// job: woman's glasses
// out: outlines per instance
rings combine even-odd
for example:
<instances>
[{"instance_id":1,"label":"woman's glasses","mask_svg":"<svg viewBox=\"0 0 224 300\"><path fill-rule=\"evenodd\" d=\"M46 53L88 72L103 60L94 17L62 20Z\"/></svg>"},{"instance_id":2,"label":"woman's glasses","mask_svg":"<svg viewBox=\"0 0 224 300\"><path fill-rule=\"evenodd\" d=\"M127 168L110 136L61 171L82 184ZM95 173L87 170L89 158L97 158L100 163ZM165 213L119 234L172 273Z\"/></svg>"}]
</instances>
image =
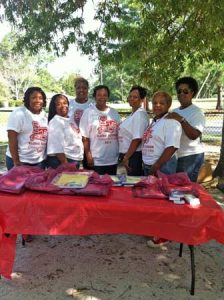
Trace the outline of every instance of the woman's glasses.
<instances>
[{"instance_id":1,"label":"woman's glasses","mask_svg":"<svg viewBox=\"0 0 224 300\"><path fill-rule=\"evenodd\" d=\"M182 94L180 93L189 94L191 91L190 90L186 89L178 89L177 92L177 94Z\"/></svg>"}]
</instances>

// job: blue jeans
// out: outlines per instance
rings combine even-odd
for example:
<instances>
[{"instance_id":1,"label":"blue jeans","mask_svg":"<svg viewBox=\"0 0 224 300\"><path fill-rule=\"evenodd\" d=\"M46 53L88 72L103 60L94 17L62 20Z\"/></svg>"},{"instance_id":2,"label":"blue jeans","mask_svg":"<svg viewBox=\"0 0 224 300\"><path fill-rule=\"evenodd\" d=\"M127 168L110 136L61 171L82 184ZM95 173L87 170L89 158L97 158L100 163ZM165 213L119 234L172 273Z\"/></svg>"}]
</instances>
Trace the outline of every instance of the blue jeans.
<instances>
[{"instance_id":1,"label":"blue jeans","mask_svg":"<svg viewBox=\"0 0 224 300\"><path fill-rule=\"evenodd\" d=\"M12 158L6 155L6 166L8 170L12 169L14 166L14 164ZM42 162L36 164L22 163L22 165L36 166L42 169L45 169L46 167L46 161L42 161Z\"/></svg>"},{"instance_id":2,"label":"blue jeans","mask_svg":"<svg viewBox=\"0 0 224 300\"><path fill-rule=\"evenodd\" d=\"M179 158L177 164L177 172L186 172L191 181L196 182L200 168L202 165L204 161L204 153L200 153L200 154L191 155Z\"/></svg>"},{"instance_id":3,"label":"blue jeans","mask_svg":"<svg viewBox=\"0 0 224 300\"><path fill-rule=\"evenodd\" d=\"M167 174L172 174L176 173L177 165L177 159L175 155L171 157L169 161L168 161L159 168L161 169L159 169L162 173ZM150 165L148 165L144 164L144 175L147 176L151 173L150 172L152 166Z\"/></svg>"},{"instance_id":4,"label":"blue jeans","mask_svg":"<svg viewBox=\"0 0 224 300\"><path fill-rule=\"evenodd\" d=\"M50 168L56 169L60 164L61 166L61 163L57 158L56 156L47 156L47 167L52 167ZM79 170L80 162L80 161L75 160L67 158L68 163L76 163L77 170L78 168Z\"/></svg>"}]
</instances>

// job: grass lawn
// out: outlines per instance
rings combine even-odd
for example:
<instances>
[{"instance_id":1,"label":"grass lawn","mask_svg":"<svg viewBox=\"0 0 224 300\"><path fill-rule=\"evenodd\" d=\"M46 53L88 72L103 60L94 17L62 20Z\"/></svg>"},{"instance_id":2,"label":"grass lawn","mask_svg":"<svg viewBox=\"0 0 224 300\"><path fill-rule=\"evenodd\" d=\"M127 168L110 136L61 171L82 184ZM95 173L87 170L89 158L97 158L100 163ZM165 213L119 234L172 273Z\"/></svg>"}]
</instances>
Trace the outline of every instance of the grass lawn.
<instances>
[{"instance_id":1,"label":"grass lawn","mask_svg":"<svg viewBox=\"0 0 224 300\"><path fill-rule=\"evenodd\" d=\"M8 118L11 112L0 112L0 127L3 126L5 126L7 124Z\"/></svg>"}]
</instances>

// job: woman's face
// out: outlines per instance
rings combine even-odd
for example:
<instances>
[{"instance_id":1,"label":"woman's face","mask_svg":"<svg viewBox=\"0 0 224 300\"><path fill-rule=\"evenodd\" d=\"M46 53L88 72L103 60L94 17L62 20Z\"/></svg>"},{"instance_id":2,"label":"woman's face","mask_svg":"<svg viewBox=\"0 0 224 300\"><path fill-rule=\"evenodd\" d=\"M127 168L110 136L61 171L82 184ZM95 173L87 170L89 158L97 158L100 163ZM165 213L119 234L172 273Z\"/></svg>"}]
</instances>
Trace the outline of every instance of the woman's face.
<instances>
[{"instance_id":1,"label":"woman's face","mask_svg":"<svg viewBox=\"0 0 224 300\"><path fill-rule=\"evenodd\" d=\"M78 81L75 86L76 96L77 103L78 102L83 103L87 101L88 97L88 87L86 83L82 81Z\"/></svg>"},{"instance_id":2,"label":"woman's face","mask_svg":"<svg viewBox=\"0 0 224 300\"><path fill-rule=\"evenodd\" d=\"M106 109L107 105L106 107L106 103L108 100L108 93L106 89L103 88L98 90L97 89L95 98L96 106L99 110L103 110Z\"/></svg>"},{"instance_id":3,"label":"woman's face","mask_svg":"<svg viewBox=\"0 0 224 300\"><path fill-rule=\"evenodd\" d=\"M29 100L29 110L34 114L39 114L43 107L44 101L43 97L41 93L37 91L35 91L30 95Z\"/></svg>"},{"instance_id":4,"label":"woman's face","mask_svg":"<svg viewBox=\"0 0 224 300\"><path fill-rule=\"evenodd\" d=\"M64 117L67 117L68 111L68 106L69 108L68 102L66 98L62 96L58 96L60 97L57 97L56 102L56 111L57 115Z\"/></svg>"},{"instance_id":5,"label":"woman's face","mask_svg":"<svg viewBox=\"0 0 224 300\"><path fill-rule=\"evenodd\" d=\"M152 106L155 117L159 118L163 116L163 115L167 113L170 107L170 103L169 105L165 97L166 96L161 95L157 95L152 101Z\"/></svg>"},{"instance_id":6,"label":"woman's face","mask_svg":"<svg viewBox=\"0 0 224 300\"><path fill-rule=\"evenodd\" d=\"M128 97L128 101L130 106L132 107L132 111L136 111L140 106L141 108L142 100L140 97L139 91L137 89L132 91L131 91Z\"/></svg>"},{"instance_id":7,"label":"woman's face","mask_svg":"<svg viewBox=\"0 0 224 300\"><path fill-rule=\"evenodd\" d=\"M194 94L192 90L190 89L188 84L180 84L177 89L177 96L182 108L185 108L191 105L192 103L192 99Z\"/></svg>"}]
</instances>

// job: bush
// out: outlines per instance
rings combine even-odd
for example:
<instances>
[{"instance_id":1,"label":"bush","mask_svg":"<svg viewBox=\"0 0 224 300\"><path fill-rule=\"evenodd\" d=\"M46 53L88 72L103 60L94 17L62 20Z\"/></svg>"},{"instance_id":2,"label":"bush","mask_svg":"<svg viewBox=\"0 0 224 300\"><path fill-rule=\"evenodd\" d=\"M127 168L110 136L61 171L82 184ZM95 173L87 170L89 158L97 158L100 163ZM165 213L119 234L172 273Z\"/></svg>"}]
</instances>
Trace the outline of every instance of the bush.
<instances>
[{"instance_id":1,"label":"bush","mask_svg":"<svg viewBox=\"0 0 224 300\"><path fill-rule=\"evenodd\" d=\"M19 99L18 100L14 100L16 108L17 107L19 107L24 105L24 104L23 100Z\"/></svg>"},{"instance_id":2,"label":"bush","mask_svg":"<svg viewBox=\"0 0 224 300\"><path fill-rule=\"evenodd\" d=\"M9 103L9 107L15 107L15 100L11 99L10 99L8 103Z\"/></svg>"}]
</instances>

